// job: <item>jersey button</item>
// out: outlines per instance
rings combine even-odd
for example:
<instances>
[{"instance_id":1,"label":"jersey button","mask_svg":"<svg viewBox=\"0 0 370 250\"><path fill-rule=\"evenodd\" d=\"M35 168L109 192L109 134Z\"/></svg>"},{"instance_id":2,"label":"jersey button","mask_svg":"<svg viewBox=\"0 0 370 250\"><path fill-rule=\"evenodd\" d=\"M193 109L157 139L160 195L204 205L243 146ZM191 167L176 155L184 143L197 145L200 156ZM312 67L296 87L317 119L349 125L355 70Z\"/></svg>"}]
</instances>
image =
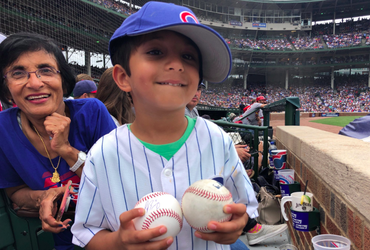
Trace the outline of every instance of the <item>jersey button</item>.
<instances>
[{"instance_id":1,"label":"jersey button","mask_svg":"<svg viewBox=\"0 0 370 250\"><path fill-rule=\"evenodd\" d=\"M172 171L169 169L165 169L164 174L164 175L168 177L172 175Z\"/></svg>"}]
</instances>

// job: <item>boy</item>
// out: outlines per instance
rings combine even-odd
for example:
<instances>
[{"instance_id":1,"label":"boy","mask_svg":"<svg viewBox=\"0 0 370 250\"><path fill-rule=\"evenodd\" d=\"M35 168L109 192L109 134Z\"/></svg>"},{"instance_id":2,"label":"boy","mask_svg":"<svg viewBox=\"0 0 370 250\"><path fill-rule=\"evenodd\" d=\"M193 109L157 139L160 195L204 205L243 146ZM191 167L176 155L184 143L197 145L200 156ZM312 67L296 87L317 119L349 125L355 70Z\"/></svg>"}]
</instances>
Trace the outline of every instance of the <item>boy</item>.
<instances>
[{"instance_id":1,"label":"boy","mask_svg":"<svg viewBox=\"0 0 370 250\"><path fill-rule=\"evenodd\" d=\"M79 198L73 230L74 237L73 243L91 249L230 249L229 245L237 240L250 217L259 216L256 210L258 205L250 182L240 161L230 138L216 125L201 118L187 118L184 114L185 107L194 95L203 79L213 82L220 82L226 79L231 69L231 53L223 38L215 31L199 23L194 14L187 8L168 3L148 2L136 13L127 18L111 37L109 48L114 67L113 76L120 89L131 94L137 117L132 124L122 126L100 139L89 153L81 180ZM224 206L224 212L233 214L231 221L222 223L210 222L207 226L216 232L209 234L196 232L185 221L181 232L176 236L153 242L148 241L165 233L168 228L164 226L136 232L131 219L144 215L144 209L133 209L138 200L146 194L157 191L170 192L180 203L184 191L196 180L213 178L225 185L231 191L235 204Z\"/></svg>"}]
</instances>

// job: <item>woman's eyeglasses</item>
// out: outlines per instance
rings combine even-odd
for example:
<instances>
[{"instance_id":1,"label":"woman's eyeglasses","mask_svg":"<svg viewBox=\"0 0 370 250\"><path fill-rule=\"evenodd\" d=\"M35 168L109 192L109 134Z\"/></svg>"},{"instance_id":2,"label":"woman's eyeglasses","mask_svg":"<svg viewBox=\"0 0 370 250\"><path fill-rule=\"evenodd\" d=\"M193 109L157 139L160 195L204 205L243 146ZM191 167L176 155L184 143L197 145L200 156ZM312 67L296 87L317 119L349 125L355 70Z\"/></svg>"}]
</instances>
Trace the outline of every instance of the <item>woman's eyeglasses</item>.
<instances>
[{"instance_id":1,"label":"woman's eyeglasses","mask_svg":"<svg viewBox=\"0 0 370 250\"><path fill-rule=\"evenodd\" d=\"M30 78L30 74L33 73L42 81L46 81L51 80L55 77L55 75L60 73L60 71L59 71L54 68L50 66L51 67L44 67L32 72L29 72L21 69L17 69L6 72L3 77L4 79L8 79L9 84L20 85L25 84L28 80Z\"/></svg>"}]
</instances>

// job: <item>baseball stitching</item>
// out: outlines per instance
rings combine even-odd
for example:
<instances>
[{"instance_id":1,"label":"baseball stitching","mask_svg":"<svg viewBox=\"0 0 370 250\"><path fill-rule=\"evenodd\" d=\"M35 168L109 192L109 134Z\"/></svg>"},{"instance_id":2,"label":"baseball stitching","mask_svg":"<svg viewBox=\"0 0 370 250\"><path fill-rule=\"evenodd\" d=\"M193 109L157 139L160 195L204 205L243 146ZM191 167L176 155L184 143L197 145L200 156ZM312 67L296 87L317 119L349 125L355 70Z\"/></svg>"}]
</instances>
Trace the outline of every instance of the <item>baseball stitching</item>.
<instances>
[{"instance_id":1,"label":"baseball stitching","mask_svg":"<svg viewBox=\"0 0 370 250\"><path fill-rule=\"evenodd\" d=\"M151 194L150 194L146 196L145 196L138 201L135 206L136 206L141 203L150 199L165 195L168 195L168 193L164 192L156 192Z\"/></svg>"},{"instance_id":2,"label":"baseball stitching","mask_svg":"<svg viewBox=\"0 0 370 250\"><path fill-rule=\"evenodd\" d=\"M201 227L195 227L190 224L189 224L191 227L198 231L203 232L213 231L214 230L210 230L207 226ZM231 215L227 217L216 222L220 222L220 223L224 222L229 221L232 215L230 214Z\"/></svg>"},{"instance_id":3,"label":"baseball stitching","mask_svg":"<svg viewBox=\"0 0 370 250\"><path fill-rule=\"evenodd\" d=\"M180 217L178 213L173 210L169 209L158 209L158 210L151 212L153 213L148 214L144 222L143 223L142 228L143 230L148 229L153 222L160 217L168 217L176 219L178 222L181 230L183 222L181 217Z\"/></svg>"},{"instance_id":4,"label":"baseball stitching","mask_svg":"<svg viewBox=\"0 0 370 250\"><path fill-rule=\"evenodd\" d=\"M185 193L192 193L196 195L210 200L221 201L226 201L233 198L230 192L227 193L229 194L223 195L215 194L205 190L198 188L193 187L189 187L186 191Z\"/></svg>"}]
</instances>

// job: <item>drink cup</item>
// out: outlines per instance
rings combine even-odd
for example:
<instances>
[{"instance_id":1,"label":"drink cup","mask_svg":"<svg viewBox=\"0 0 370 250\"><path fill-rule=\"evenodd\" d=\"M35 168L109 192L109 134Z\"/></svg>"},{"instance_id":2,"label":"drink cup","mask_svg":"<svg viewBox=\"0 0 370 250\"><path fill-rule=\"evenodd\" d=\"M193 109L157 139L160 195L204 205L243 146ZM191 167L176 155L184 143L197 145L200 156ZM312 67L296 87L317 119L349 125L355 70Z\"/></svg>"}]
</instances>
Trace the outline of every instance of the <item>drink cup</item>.
<instances>
[{"instance_id":1,"label":"drink cup","mask_svg":"<svg viewBox=\"0 0 370 250\"><path fill-rule=\"evenodd\" d=\"M298 248L291 244L286 244L279 246L279 250L298 250Z\"/></svg>"},{"instance_id":2,"label":"drink cup","mask_svg":"<svg viewBox=\"0 0 370 250\"><path fill-rule=\"evenodd\" d=\"M278 170L281 169L285 169L286 165L287 151L285 150L273 150L271 151L272 159L274 164L274 168Z\"/></svg>"},{"instance_id":3,"label":"drink cup","mask_svg":"<svg viewBox=\"0 0 370 250\"><path fill-rule=\"evenodd\" d=\"M281 170L278 170L278 179L280 184L293 184L294 182L294 170L292 169L285 169Z\"/></svg>"},{"instance_id":4,"label":"drink cup","mask_svg":"<svg viewBox=\"0 0 370 250\"><path fill-rule=\"evenodd\" d=\"M304 199L302 205L301 202L302 196L305 192L295 192L288 196L284 196L281 201L281 208L282 214L285 220L288 221L288 218L285 212L284 205L286 202L290 201L292 204L292 210L296 211L305 212L313 211L313 194L306 191L306 195L310 198L308 199Z\"/></svg>"},{"instance_id":5,"label":"drink cup","mask_svg":"<svg viewBox=\"0 0 370 250\"><path fill-rule=\"evenodd\" d=\"M350 250L351 243L350 240L345 237L337 235L329 234L324 234L322 235L318 235L313 237L312 240L313 246L315 250L328 250L332 249L339 250Z\"/></svg>"}]
</instances>

